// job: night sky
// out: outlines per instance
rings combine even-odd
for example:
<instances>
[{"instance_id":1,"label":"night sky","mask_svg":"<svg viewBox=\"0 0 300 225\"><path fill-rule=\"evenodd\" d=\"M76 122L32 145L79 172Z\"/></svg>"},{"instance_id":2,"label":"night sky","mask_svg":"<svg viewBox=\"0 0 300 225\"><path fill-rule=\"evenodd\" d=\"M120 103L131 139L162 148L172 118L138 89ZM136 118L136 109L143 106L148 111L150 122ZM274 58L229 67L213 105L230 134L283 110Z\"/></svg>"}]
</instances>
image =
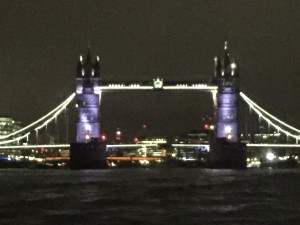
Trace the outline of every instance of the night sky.
<instances>
[{"instance_id":1,"label":"night sky","mask_svg":"<svg viewBox=\"0 0 300 225\"><path fill-rule=\"evenodd\" d=\"M0 18L0 114L9 115L26 125L48 112L75 91L75 69L80 54L85 55L90 43L92 55L99 55L101 60L101 75L103 80L120 81L150 81L158 75L166 80L210 80L213 75L213 59L215 55L221 55L225 39L229 41L230 55L238 58L241 69L241 90L263 107L283 120L299 128L300 64L300 9L298 0L248 0L205 1L193 0L149 0L99 1L93 0L35 1L13 0L7 1L1 0ZM104 93L101 108L101 116L103 131L109 134L118 127L129 137L136 135L143 123L147 123L149 135L162 135L182 133L202 126L201 116L212 113L212 101L209 94L200 92L138 92Z\"/></svg>"}]
</instances>

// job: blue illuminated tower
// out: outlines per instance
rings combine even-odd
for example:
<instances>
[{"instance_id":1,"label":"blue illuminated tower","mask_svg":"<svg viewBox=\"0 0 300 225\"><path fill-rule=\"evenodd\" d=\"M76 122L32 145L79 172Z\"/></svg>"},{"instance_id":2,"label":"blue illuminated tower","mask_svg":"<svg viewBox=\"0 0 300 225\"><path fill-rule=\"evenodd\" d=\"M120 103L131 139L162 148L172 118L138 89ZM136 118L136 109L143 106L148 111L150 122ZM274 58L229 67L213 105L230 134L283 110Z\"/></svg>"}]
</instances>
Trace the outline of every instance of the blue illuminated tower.
<instances>
[{"instance_id":1,"label":"blue illuminated tower","mask_svg":"<svg viewBox=\"0 0 300 225\"><path fill-rule=\"evenodd\" d=\"M100 73L99 58L98 56L93 64L89 50L84 61L81 55L76 70L76 80L77 84L76 89L76 95L78 111L78 116L77 129L76 142L81 143L85 142L89 142L93 139L98 139L100 135L99 113L99 109L100 91L99 92Z\"/></svg>"},{"instance_id":2,"label":"blue illuminated tower","mask_svg":"<svg viewBox=\"0 0 300 225\"><path fill-rule=\"evenodd\" d=\"M227 42L225 42L224 51L224 57L222 61L217 57L215 57L215 77L218 87L217 101L216 124L216 138L222 138L229 142L235 143L239 142L238 115L238 107L239 85L239 71L238 66L236 60L231 60L228 51Z\"/></svg>"},{"instance_id":3,"label":"blue illuminated tower","mask_svg":"<svg viewBox=\"0 0 300 225\"><path fill-rule=\"evenodd\" d=\"M215 56L215 76L214 80L218 87L217 98L215 109L216 118L215 119L216 126L215 137L211 144L211 151L210 153L211 163L213 167L224 168L246 168L246 145L240 142L238 109L239 87L239 69L236 60L230 58L228 51L227 41L225 42L224 51L224 56L222 60Z\"/></svg>"},{"instance_id":4,"label":"blue illuminated tower","mask_svg":"<svg viewBox=\"0 0 300 225\"><path fill-rule=\"evenodd\" d=\"M76 139L76 143L71 143L70 154L70 169L91 169L106 168L107 166L105 151L105 143L99 141L100 133L99 110L99 105L101 94L99 86L100 82L100 73L99 58L98 56L93 64L90 53L89 50L85 59L81 55L76 70L76 96L78 111L78 115Z\"/></svg>"}]
</instances>

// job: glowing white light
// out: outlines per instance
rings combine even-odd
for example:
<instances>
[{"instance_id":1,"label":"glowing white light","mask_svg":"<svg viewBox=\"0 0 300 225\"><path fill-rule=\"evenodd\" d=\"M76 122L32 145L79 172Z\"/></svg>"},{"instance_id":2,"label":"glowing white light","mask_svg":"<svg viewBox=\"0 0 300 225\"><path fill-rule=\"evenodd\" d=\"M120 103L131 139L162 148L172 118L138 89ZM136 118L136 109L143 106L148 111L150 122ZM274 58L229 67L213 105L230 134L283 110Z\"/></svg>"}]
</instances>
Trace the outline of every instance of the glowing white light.
<instances>
[{"instance_id":1,"label":"glowing white light","mask_svg":"<svg viewBox=\"0 0 300 225\"><path fill-rule=\"evenodd\" d=\"M232 70L236 69L237 66L236 63L231 63L231 69L234 69Z\"/></svg>"},{"instance_id":2,"label":"glowing white light","mask_svg":"<svg viewBox=\"0 0 300 225\"><path fill-rule=\"evenodd\" d=\"M228 134L232 132L232 127L230 126L225 126L224 130L226 134L227 133Z\"/></svg>"},{"instance_id":3,"label":"glowing white light","mask_svg":"<svg viewBox=\"0 0 300 225\"><path fill-rule=\"evenodd\" d=\"M218 57L216 55L214 58L215 63L217 63L218 59Z\"/></svg>"},{"instance_id":4,"label":"glowing white light","mask_svg":"<svg viewBox=\"0 0 300 225\"><path fill-rule=\"evenodd\" d=\"M27 140L28 138L28 137L30 133L29 131L27 134L26 132L26 134L10 140L1 141L0 144L6 144L13 143L17 141L18 142L21 140L26 138Z\"/></svg>"},{"instance_id":5,"label":"glowing white light","mask_svg":"<svg viewBox=\"0 0 300 225\"><path fill-rule=\"evenodd\" d=\"M156 147L157 149L158 145L159 144L117 144L113 145L106 145L107 150L109 148L138 148L143 147L141 148L152 147Z\"/></svg>"},{"instance_id":6,"label":"glowing white light","mask_svg":"<svg viewBox=\"0 0 300 225\"><path fill-rule=\"evenodd\" d=\"M58 144L56 145L19 145L15 146L17 145L0 146L0 149L26 149L39 148L43 148L41 147L46 148L70 148L70 144ZM32 151L34 151L33 149Z\"/></svg>"},{"instance_id":7,"label":"glowing white light","mask_svg":"<svg viewBox=\"0 0 300 225\"><path fill-rule=\"evenodd\" d=\"M85 124L85 129L87 132L91 131L91 127L90 124Z\"/></svg>"},{"instance_id":8,"label":"glowing white light","mask_svg":"<svg viewBox=\"0 0 300 225\"><path fill-rule=\"evenodd\" d=\"M163 79L157 78L155 79L153 79L153 85L155 89L161 89L163 86Z\"/></svg>"},{"instance_id":9,"label":"glowing white light","mask_svg":"<svg viewBox=\"0 0 300 225\"><path fill-rule=\"evenodd\" d=\"M266 159L270 160L271 161L275 159L275 155L271 152L270 152L266 154Z\"/></svg>"},{"instance_id":10,"label":"glowing white light","mask_svg":"<svg viewBox=\"0 0 300 225\"><path fill-rule=\"evenodd\" d=\"M193 85L189 86L186 84L182 85L176 84L178 85L170 86L163 86L162 89L165 90L194 90L213 91L218 89L218 87L216 86L209 86L205 84ZM141 86L138 84L136 85L130 84L127 86L123 84L124 85L110 84L106 85L108 86L101 86L100 85L99 90L153 90L154 88L154 86Z\"/></svg>"},{"instance_id":11,"label":"glowing white light","mask_svg":"<svg viewBox=\"0 0 300 225\"><path fill-rule=\"evenodd\" d=\"M211 91L212 95L214 108L218 107L217 106L217 90L213 90Z\"/></svg>"},{"instance_id":12,"label":"glowing white light","mask_svg":"<svg viewBox=\"0 0 300 225\"><path fill-rule=\"evenodd\" d=\"M190 85L192 86L182 85L178 85L176 86L164 86L163 89L166 90L201 90L206 91L204 90L211 91L216 90L219 88L216 86L207 86L203 85L195 86Z\"/></svg>"},{"instance_id":13,"label":"glowing white light","mask_svg":"<svg viewBox=\"0 0 300 225\"><path fill-rule=\"evenodd\" d=\"M105 86L101 86L98 88L102 91L103 90L153 90L153 86L121 86L123 87L119 86L116 86L112 84L111 85Z\"/></svg>"},{"instance_id":14,"label":"glowing white light","mask_svg":"<svg viewBox=\"0 0 300 225\"><path fill-rule=\"evenodd\" d=\"M224 46L224 50L227 50L228 46L228 42L226 41L225 40Z\"/></svg>"}]
</instances>

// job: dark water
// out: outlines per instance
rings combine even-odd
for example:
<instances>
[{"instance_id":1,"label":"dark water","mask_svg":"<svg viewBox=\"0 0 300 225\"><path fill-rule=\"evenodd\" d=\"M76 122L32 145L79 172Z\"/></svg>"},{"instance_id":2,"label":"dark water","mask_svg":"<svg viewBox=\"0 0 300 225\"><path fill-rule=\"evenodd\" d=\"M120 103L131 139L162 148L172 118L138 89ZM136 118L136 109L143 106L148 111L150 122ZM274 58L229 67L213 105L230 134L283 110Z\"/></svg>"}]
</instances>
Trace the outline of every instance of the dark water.
<instances>
[{"instance_id":1,"label":"dark water","mask_svg":"<svg viewBox=\"0 0 300 225\"><path fill-rule=\"evenodd\" d=\"M191 169L184 168L156 169L117 169L80 171L60 170L0 169L0 191L1 195L0 204L0 225L18 225L31 224L46 225L50 224L61 225L70 224L74 225L115 224L123 225L148 224L180 224L184 225L211 224L237 224L296 225L300 224L300 169L286 170L263 169L239 171L233 170Z\"/></svg>"}]
</instances>

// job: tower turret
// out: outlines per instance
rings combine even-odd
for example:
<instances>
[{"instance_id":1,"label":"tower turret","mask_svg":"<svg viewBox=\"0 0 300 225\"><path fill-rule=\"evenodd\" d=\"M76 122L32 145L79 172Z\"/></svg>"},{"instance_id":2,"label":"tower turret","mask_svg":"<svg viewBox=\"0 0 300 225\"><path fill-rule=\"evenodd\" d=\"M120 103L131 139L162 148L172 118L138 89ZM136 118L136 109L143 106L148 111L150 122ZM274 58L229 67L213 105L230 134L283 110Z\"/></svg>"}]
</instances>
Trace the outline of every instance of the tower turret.
<instances>
[{"instance_id":1,"label":"tower turret","mask_svg":"<svg viewBox=\"0 0 300 225\"><path fill-rule=\"evenodd\" d=\"M100 77L100 67L99 63L100 59L98 55L96 58L96 60L93 66L92 76L96 77Z\"/></svg>"},{"instance_id":2,"label":"tower turret","mask_svg":"<svg viewBox=\"0 0 300 225\"><path fill-rule=\"evenodd\" d=\"M222 65L220 60L219 57L215 56L214 61L214 67L215 65L214 71L214 75L215 79L218 78L220 78L222 75Z\"/></svg>"},{"instance_id":3,"label":"tower turret","mask_svg":"<svg viewBox=\"0 0 300 225\"><path fill-rule=\"evenodd\" d=\"M79 58L78 64L77 62L76 73L77 77L80 77L84 75L82 71L83 67L83 60L82 62L83 58L81 55Z\"/></svg>"},{"instance_id":4,"label":"tower turret","mask_svg":"<svg viewBox=\"0 0 300 225\"><path fill-rule=\"evenodd\" d=\"M231 76L237 78L239 78L239 67L237 61L237 60L238 59L234 58L230 66L231 68Z\"/></svg>"},{"instance_id":5,"label":"tower turret","mask_svg":"<svg viewBox=\"0 0 300 225\"><path fill-rule=\"evenodd\" d=\"M230 58L228 50L228 42L226 41L224 45L224 50L223 65L222 75L225 77L229 77L231 72L230 63Z\"/></svg>"}]
</instances>

